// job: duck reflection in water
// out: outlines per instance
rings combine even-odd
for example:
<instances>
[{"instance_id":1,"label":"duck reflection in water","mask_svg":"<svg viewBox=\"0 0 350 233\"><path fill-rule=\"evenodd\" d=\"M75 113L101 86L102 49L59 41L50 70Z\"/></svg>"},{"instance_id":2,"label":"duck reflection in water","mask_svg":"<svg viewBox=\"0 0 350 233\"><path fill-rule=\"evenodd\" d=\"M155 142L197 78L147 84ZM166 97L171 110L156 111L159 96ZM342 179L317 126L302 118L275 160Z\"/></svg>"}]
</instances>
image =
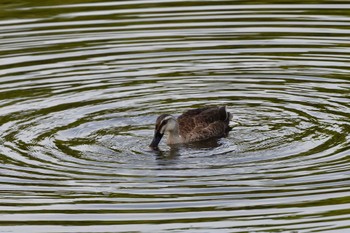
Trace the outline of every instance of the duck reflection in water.
<instances>
[{"instance_id":1,"label":"duck reflection in water","mask_svg":"<svg viewBox=\"0 0 350 233\"><path fill-rule=\"evenodd\" d=\"M217 148L221 147L225 142L218 138L211 138L206 140L197 142L182 144L175 144L164 150L158 148L152 150L153 155L155 156L158 164L161 165L166 165L177 164L178 159L182 156L188 157L188 156L192 157L193 155L197 155L199 154L207 156L212 153L209 153Z\"/></svg>"}]
</instances>

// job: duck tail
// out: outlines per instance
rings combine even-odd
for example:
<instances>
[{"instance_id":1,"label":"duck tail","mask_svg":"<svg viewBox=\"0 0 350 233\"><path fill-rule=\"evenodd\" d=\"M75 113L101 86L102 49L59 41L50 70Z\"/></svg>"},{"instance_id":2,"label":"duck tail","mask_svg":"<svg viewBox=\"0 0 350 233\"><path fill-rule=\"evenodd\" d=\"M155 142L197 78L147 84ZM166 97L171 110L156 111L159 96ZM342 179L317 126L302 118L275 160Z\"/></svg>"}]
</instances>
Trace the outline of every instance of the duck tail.
<instances>
[{"instance_id":1,"label":"duck tail","mask_svg":"<svg viewBox=\"0 0 350 233\"><path fill-rule=\"evenodd\" d=\"M225 121L230 122L231 119L232 121L233 115L231 113L227 111L227 107L225 106L221 107L224 109L226 116Z\"/></svg>"}]
</instances>

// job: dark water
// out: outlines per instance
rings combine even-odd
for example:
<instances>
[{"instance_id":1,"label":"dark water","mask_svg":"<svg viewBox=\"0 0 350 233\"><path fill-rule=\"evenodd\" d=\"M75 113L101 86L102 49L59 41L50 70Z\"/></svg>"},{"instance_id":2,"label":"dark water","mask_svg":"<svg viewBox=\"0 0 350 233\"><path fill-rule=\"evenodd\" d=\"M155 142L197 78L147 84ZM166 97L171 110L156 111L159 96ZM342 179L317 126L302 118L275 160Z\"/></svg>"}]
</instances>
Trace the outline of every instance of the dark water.
<instances>
[{"instance_id":1,"label":"dark water","mask_svg":"<svg viewBox=\"0 0 350 233\"><path fill-rule=\"evenodd\" d=\"M1 1L0 16L0 232L249 232L350 232L350 119L350 5L348 1L279 1L196 1L171 0L109 1ZM155 118L162 113L179 114L186 109L208 105L226 105L234 115L230 136L204 145L191 145L170 148L162 142L160 152L152 152L147 147L152 137Z\"/></svg>"}]
</instances>

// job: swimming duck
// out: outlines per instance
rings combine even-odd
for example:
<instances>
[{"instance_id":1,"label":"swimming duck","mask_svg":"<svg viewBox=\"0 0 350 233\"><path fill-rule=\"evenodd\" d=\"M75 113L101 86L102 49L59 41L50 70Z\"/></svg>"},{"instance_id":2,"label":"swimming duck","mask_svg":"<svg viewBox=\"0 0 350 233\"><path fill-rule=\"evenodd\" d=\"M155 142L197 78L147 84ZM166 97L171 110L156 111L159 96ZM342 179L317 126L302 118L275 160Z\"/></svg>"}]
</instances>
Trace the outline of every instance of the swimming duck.
<instances>
[{"instance_id":1,"label":"swimming duck","mask_svg":"<svg viewBox=\"0 0 350 233\"><path fill-rule=\"evenodd\" d=\"M173 116L168 114L162 114L157 118L155 126L154 137L150 145L151 148L156 149L165 133L167 134L167 144L170 145L174 144L195 142L217 137L225 137L231 129L229 126L229 122L232 118L232 114L227 111L225 106L221 106L219 107L207 107L189 110L182 114L177 119Z\"/></svg>"}]
</instances>

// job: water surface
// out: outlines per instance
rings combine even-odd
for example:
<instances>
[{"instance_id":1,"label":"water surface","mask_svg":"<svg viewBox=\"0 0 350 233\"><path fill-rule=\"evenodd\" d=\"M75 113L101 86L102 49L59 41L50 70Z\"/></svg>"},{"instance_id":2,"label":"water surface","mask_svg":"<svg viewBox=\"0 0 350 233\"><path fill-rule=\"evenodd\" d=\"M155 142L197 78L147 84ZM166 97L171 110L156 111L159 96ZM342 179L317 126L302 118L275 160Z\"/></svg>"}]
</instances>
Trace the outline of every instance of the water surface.
<instances>
[{"instance_id":1,"label":"water surface","mask_svg":"<svg viewBox=\"0 0 350 233\"><path fill-rule=\"evenodd\" d=\"M350 133L350 5L345 1L281 1L280 5L273 1L196 1L174 0L104 1L18 1L2 1L0 14L0 231L7 232L279 232L347 232L350 227L350 182L349 177ZM226 105L234 116L230 136L203 144L169 147L162 142L160 152L148 150L156 117L163 113L178 115L190 108L202 107L206 105Z\"/></svg>"}]
</instances>

